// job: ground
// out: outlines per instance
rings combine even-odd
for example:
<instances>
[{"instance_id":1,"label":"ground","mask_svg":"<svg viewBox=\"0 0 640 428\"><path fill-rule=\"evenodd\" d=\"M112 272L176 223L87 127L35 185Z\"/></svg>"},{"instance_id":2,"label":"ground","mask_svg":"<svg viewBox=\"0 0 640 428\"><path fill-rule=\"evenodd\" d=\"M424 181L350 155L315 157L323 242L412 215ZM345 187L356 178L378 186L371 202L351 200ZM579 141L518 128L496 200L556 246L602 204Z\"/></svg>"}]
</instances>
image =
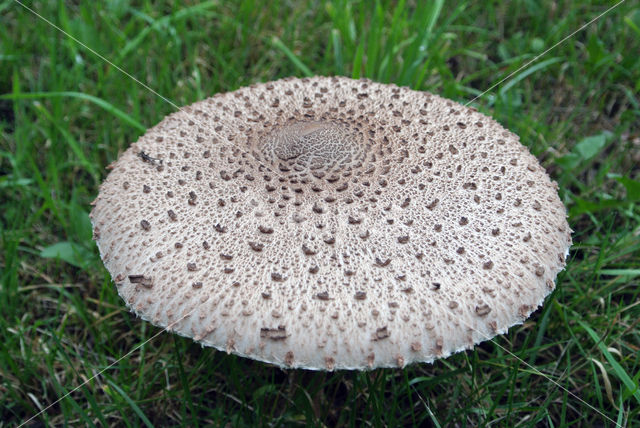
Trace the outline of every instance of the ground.
<instances>
[{"instance_id":1,"label":"ground","mask_svg":"<svg viewBox=\"0 0 640 428\"><path fill-rule=\"evenodd\" d=\"M37 16L13 0L0 1L0 262L0 426L22 423L55 402L29 424L64 425L360 426L364 424L394 426L636 426L640 415L640 295L640 126L640 7L627 0L565 41L561 40L617 3L601 1L512 2L320 1L279 2L237 1L111 1L97 6L91 2L27 2ZM558 183L575 241L565 271L558 276L556 289L528 321L505 335L444 360L397 369L336 373L289 371L201 347L190 340L162 332L128 312L102 264L92 239L88 212L109 164L140 135L179 106L251 83L314 74L364 77L430 91L476 107L516 133ZM41 19L46 19L100 54L102 59ZM55 401L91 377L86 385Z\"/></svg>"}]
</instances>

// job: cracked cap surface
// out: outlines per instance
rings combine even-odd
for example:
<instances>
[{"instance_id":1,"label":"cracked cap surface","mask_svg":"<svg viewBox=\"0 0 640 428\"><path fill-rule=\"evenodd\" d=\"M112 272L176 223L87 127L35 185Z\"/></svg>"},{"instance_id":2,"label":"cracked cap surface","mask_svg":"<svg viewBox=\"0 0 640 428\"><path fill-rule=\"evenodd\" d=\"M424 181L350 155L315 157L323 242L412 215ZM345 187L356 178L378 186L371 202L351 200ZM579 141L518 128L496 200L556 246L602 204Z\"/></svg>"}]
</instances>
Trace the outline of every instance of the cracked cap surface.
<instances>
[{"instance_id":1,"label":"cracked cap surface","mask_svg":"<svg viewBox=\"0 0 640 428\"><path fill-rule=\"evenodd\" d=\"M555 276L563 268L571 239L564 206L546 172L514 135L489 117L444 98L391 85L338 77L316 77L305 79L290 78L244 88L200 101L166 117L123 153L102 185L91 215L100 254L126 304L141 318L208 346L282 366L325 370L372 368L430 361L470 347L524 321L554 287Z\"/></svg>"}]
</instances>

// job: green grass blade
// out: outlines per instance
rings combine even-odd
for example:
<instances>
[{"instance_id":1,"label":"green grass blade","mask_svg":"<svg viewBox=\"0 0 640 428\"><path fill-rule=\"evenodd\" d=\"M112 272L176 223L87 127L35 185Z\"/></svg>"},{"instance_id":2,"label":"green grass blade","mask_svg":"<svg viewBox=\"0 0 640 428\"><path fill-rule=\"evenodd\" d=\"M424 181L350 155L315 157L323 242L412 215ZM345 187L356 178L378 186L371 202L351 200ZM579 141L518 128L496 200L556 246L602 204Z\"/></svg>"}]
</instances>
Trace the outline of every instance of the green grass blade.
<instances>
[{"instance_id":1,"label":"green grass blade","mask_svg":"<svg viewBox=\"0 0 640 428\"><path fill-rule=\"evenodd\" d=\"M335 60L335 69L337 74L342 75L344 74L344 68L342 40L341 40L339 31L336 29L332 29L331 35L332 37L333 52Z\"/></svg>"},{"instance_id":2,"label":"green grass blade","mask_svg":"<svg viewBox=\"0 0 640 428\"><path fill-rule=\"evenodd\" d=\"M142 132L146 131L147 128L142 124L123 111L117 108L110 103L100 98L90 95L78 92L68 91L63 91L61 92L43 92L17 93L0 95L0 100L36 99L43 98L54 98L65 97L76 98L88 101L100 107Z\"/></svg>"},{"instance_id":3,"label":"green grass blade","mask_svg":"<svg viewBox=\"0 0 640 428\"><path fill-rule=\"evenodd\" d=\"M419 24L418 31L418 35L415 40L411 45L404 56L407 63L398 83L408 85L414 81L415 73L419 69L430 52L430 43L433 36L433 29L441 13L444 2L443 0L437 0L424 5L416 11L416 19Z\"/></svg>"},{"instance_id":4,"label":"green grass blade","mask_svg":"<svg viewBox=\"0 0 640 428\"><path fill-rule=\"evenodd\" d=\"M142 44L151 32L156 31L163 31L163 27L166 27L172 23L179 20L186 19L194 15L202 14L211 8L219 5L219 1L207 1L179 10L173 14L152 21L151 25L145 28L137 34L135 38L131 39L121 50L118 57L115 61L117 63L121 63L128 55Z\"/></svg>"},{"instance_id":5,"label":"green grass blade","mask_svg":"<svg viewBox=\"0 0 640 428\"><path fill-rule=\"evenodd\" d=\"M510 89L529 76L551 65L559 62L563 60L563 58L550 58L530 67L526 68L524 71L512 77L500 88L499 93L502 96Z\"/></svg>"},{"instance_id":6,"label":"green grass blade","mask_svg":"<svg viewBox=\"0 0 640 428\"><path fill-rule=\"evenodd\" d=\"M630 279L640 275L640 269L602 269L598 272L603 275L620 276L627 277L627 279Z\"/></svg>"},{"instance_id":7,"label":"green grass blade","mask_svg":"<svg viewBox=\"0 0 640 428\"><path fill-rule=\"evenodd\" d=\"M93 176L96 181L99 181L99 174L96 167L93 163L89 162L85 155L81 144L74 138L72 134L54 119L49 111L45 109L43 105L38 102L35 106L38 111L53 124L60 134L62 134L66 142L80 162L81 165Z\"/></svg>"},{"instance_id":8,"label":"green grass blade","mask_svg":"<svg viewBox=\"0 0 640 428\"><path fill-rule=\"evenodd\" d=\"M361 72L362 68L363 57L364 51L364 42L362 41L358 46L356 52L353 62L352 78L358 79L362 76Z\"/></svg>"},{"instance_id":9,"label":"green grass blade","mask_svg":"<svg viewBox=\"0 0 640 428\"><path fill-rule=\"evenodd\" d=\"M608 350L603 341L596 332L589 327L585 322L578 320L578 322L594 341L613 369L616 375L623 383L631 395L633 395L640 405L640 388L632 379L629 375L615 359Z\"/></svg>"},{"instance_id":10,"label":"green grass blade","mask_svg":"<svg viewBox=\"0 0 640 428\"><path fill-rule=\"evenodd\" d=\"M106 379L106 382L116 391L121 395L131 408L138 416L147 427L153 428L154 426L137 404L126 394L124 390L119 387L119 386L109 379Z\"/></svg>"},{"instance_id":11,"label":"green grass blade","mask_svg":"<svg viewBox=\"0 0 640 428\"><path fill-rule=\"evenodd\" d=\"M305 76L310 77L314 75L310 69L282 42L279 38L275 36L271 38L271 42L273 46L283 52L290 60Z\"/></svg>"}]
</instances>

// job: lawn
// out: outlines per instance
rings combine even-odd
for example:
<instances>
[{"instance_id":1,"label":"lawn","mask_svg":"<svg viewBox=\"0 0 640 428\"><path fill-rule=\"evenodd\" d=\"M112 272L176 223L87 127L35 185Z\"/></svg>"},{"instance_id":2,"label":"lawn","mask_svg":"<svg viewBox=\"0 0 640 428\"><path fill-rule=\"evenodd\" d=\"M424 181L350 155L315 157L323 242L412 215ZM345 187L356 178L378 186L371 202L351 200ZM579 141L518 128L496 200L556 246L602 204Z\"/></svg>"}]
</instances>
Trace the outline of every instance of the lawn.
<instances>
[{"instance_id":1,"label":"lawn","mask_svg":"<svg viewBox=\"0 0 640 428\"><path fill-rule=\"evenodd\" d=\"M605 1L508 2L434 1L202 1L37 1L25 2L39 17L13 0L0 1L0 397L0 426L15 426L34 417L27 426L105 425L128 426L589 426L640 426L640 55L640 5L627 0L566 40L562 40L617 3ZM150 127L180 106L253 83L315 74L363 77L432 92L475 107L517 134L557 183L574 235L566 270L558 275L556 289L530 319L507 334L435 363L365 372L312 372L282 369L209 349L143 322L128 311L100 259L87 213L111 162Z\"/></svg>"}]
</instances>

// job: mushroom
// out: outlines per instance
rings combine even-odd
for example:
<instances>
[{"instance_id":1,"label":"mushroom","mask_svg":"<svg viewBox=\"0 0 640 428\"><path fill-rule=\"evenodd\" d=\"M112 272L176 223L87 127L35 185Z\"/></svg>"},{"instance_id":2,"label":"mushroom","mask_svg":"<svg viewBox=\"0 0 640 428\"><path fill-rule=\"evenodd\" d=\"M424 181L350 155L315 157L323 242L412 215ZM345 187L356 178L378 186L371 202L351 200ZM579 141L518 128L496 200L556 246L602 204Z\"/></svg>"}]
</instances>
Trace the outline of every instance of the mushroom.
<instances>
[{"instance_id":1,"label":"mushroom","mask_svg":"<svg viewBox=\"0 0 640 428\"><path fill-rule=\"evenodd\" d=\"M101 187L91 217L100 254L124 301L138 316L168 330L225 351L282 366L324 370L384 367L431 361L467 349L524 321L554 287L555 276L564 266L571 239L565 208L558 197L557 186L514 134L476 110L426 92L343 77L289 78L219 94L169 115L124 152Z\"/></svg>"}]
</instances>

